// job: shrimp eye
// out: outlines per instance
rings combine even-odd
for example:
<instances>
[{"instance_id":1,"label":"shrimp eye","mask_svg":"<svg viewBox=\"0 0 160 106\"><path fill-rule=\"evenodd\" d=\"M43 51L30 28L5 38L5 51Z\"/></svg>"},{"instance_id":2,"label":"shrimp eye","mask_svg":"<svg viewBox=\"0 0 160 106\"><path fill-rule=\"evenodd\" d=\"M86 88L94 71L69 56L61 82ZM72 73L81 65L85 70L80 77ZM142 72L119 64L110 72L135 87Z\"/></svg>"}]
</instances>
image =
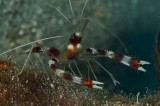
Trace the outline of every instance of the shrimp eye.
<instances>
[{"instance_id":1,"label":"shrimp eye","mask_svg":"<svg viewBox=\"0 0 160 106\"><path fill-rule=\"evenodd\" d=\"M75 33L71 36L70 41L70 43L74 45L76 45L80 43L81 43L82 37L80 37L80 33Z\"/></svg>"}]
</instances>

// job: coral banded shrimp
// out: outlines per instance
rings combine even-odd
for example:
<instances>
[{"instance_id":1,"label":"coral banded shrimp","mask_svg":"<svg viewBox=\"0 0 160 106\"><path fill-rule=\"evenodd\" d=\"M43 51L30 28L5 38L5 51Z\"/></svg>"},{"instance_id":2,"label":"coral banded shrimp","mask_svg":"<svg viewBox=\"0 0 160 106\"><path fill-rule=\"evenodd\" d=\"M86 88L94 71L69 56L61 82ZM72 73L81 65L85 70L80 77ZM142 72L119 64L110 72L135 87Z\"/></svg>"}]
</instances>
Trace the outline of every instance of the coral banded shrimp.
<instances>
[{"instance_id":1,"label":"coral banded shrimp","mask_svg":"<svg viewBox=\"0 0 160 106\"><path fill-rule=\"evenodd\" d=\"M93 63L100 67L102 69L109 75L112 80L114 85L120 84L112 74L112 73L105 68L97 59L100 58L109 58L117 62L121 63L134 69L139 71L146 72L146 70L141 66L146 64L150 64L149 62L140 60L136 58L127 56L120 53L118 53L108 50L104 50L99 48L97 49L93 47L91 47L87 48L83 47L84 33L84 31L89 23L90 22L97 24L97 26L104 28L107 31L114 37L118 40L121 45L125 48L124 44L115 34L102 24L90 18L84 18L83 15L85 8L87 4L88 0L86 0L82 9L81 16L80 14L80 19L76 19L76 24L78 25L72 25L77 31L73 33L67 41L68 42L62 45L66 47L62 51L55 47L49 47L48 49L44 48L37 42L42 41L43 41L60 38L62 38L65 36L55 36L37 40L17 47L4 52L0 54L1 55L5 54L17 49L30 45L32 45L32 47L28 50L24 51L23 54L28 54L28 55L20 72L15 75L16 76L20 75L23 71L31 54L45 54L49 60L48 62L49 66L54 73L56 75L65 80L69 81L86 86L90 88L103 89L104 82L99 81L94 72L94 70L91 65L91 63ZM86 77L84 76L89 76L87 70L85 74L83 76L79 67L78 62L81 62L85 64L89 71L93 74L94 78L94 79L89 78L91 77ZM71 24L70 20L58 9L50 5L49 6L56 10ZM75 19L75 15L73 10L71 1L69 0L70 9ZM68 67L69 71L66 69L62 69L62 66ZM77 72L76 73L72 65L76 67ZM79 73L79 75L76 74Z\"/></svg>"}]
</instances>

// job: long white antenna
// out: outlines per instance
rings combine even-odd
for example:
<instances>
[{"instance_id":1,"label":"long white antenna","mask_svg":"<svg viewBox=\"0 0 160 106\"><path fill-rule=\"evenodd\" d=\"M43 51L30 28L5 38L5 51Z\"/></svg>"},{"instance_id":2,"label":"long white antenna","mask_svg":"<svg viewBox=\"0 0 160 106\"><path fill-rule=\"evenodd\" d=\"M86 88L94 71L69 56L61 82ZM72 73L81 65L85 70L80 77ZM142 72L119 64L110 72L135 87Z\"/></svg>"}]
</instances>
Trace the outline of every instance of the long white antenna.
<instances>
[{"instance_id":1,"label":"long white antenna","mask_svg":"<svg viewBox=\"0 0 160 106\"><path fill-rule=\"evenodd\" d=\"M51 39L53 39L63 37L61 36L57 36L53 37L49 37L42 39L37 40L23 45L19 46L14 48L1 53L0 56L12 51L26 46L33 44L39 41L43 41Z\"/></svg>"},{"instance_id":2,"label":"long white antenna","mask_svg":"<svg viewBox=\"0 0 160 106\"><path fill-rule=\"evenodd\" d=\"M129 52L128 51L125 45L115 33L110 30L104 25L103 24L98 22L93 19L89 18L81 18L82 20L86 20L87 19L93 22L94 22L99 25L105 29L118 40L125 50L125 52Z\"/></svg>"},{"instance_id":3,"label":"long white antenna","mask_svg":"<svg viewBox=\"0 0 160 106\"><path fill-rule=\"evenodd\" d=\"M81 14L81 19L83 17L83 13L87 4L88 0L86 0L86 1L83 7Z\"/></svg>"},{"instance_id":4,"label":"long white antenna","mask_svg":"<svg viewBox=\"0 0 160 106\"><path fill-rule=\"evenodd\" d=\"M92 67L91 67L91 63L90 65L89 61L87 61L88 64L90 69L92 70L91 71L96 80L97 82L98 80L98 79L95 74Z\"/></svg>"},{"instance_id":5,"label":"long white antenna","mask_svg":"<svg viewBox=\"0 0 160 106\"><path fill-rule=\"evenodd\" d=\"M69 3L71 11L75 19L76 19L75 16L72 5L71 0L69 0Z\"/></svg>"},{"instance_id":6,"label":"long white antenna","mask_svg":"<svg viewBox=\"0 0 160 106\"><path fill-rule=\"evenodd\" d=\"M21 70L18 74L14 75L16 76L20 75L23 71L25 66L26 66L28 60L31 54L32 50L34 46L33 44L28 55L25 61Z\"/></svg>"},{"instance_id":7,"label":"long white antenna","mask_svg":"<svg viewBox=\"0 0 160 106\"><path fill-rule=\"evenodd\" d=\"M82 73L80 71L76 62L75 60L74 63L79 73L80 77L82 77Z\"/></svg>"},{"instance_id":8,"label":"long white antenna","mask_svg":"<svg viewBox=\"0 0 160 106\"><path fill-rule=\"evenodd\" d=\"M111 78L115 86L117 85L115 84L120 84L120 82L118 82L112 74L104 67L97 61L94 62L99 65L107 74L108 72L108 74Z\"/></svg>"},{"instance_id":9,"label":"long white antenna","mask_svg":"<svg viewBox=\"0 0 160 106\"><path fill-rule=\"evenodd\" d=\"M69 68L73 74L75 77L76 75L71 66L71 64L70 62L68 66Z\"/></svg>"},{"instance_id":10,"label":"long white antenna","mask_svg":"<svg viewBox=\"0 0 160 106\"><path fill-rule=\"evenodd\" d=\"M72 24L69 20L60 10L55 7L51 6L53 5L47 4L48 6L58 11L68 22L72 25Z\"/></svg>"}]
</instances>

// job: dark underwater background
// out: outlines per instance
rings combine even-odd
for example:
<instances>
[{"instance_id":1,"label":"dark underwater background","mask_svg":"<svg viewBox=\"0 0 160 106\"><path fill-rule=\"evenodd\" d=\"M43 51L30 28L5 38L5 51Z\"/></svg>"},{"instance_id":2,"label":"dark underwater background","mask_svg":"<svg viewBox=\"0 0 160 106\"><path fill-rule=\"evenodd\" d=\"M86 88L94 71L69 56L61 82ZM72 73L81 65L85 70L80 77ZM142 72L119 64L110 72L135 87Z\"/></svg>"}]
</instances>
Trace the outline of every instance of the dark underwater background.
<instances>
[{"instance_id":1,"label":"dark underwater background","mask_svg":"<svg viewBox=\"0 0 160 106\"><path fill-rule=\"evenodd\" d=\"M148 61L151 63L149 66L144 66L147 71L146 73L138 72L134 72L134 70L131 70L131 72L129 68L125 69L130 71L126 71L125 75L122 79L120 87L121 88L125 91L123 92L135 92L133 93L140 92L144 93L148 90L146 89L150 89L151 91L157 89L157 80L156 75L157 71L155 61L156 55L155 57L156 43L156 39L160 29L160 20L158 10L158 5L160 2L160 1L157 0L153 1L148 1L150 0L145 1L141 0L137 0L137 3L135 7L132 12L127 11L126 16L127 16L130 14L132 14L130 18L128 18L126 22L124 18L124 24L122 22L121 25L122 25L126 24L124 31L118 33L121 35L124 35L122 38L126 45L129 50L129 54L130 54L137 57L138 58Z\"/></svg>"},{"instance_id":2,"label":"dark underwater background","mask_svg":"<svg viewBox=\"0 0 160 106\"><path fill-rule=\"evenodd\" d=\"M141 72L132 69L128 67L112 61L108 59L101 59L100 62L112 72L115 77L122 83L115 87L107 76L102 73L97 72L99 77L103 79L107 83L106 88L107 88L114 92L123 90L123 92L137 94L138 92L145 93L148 89L152 91L157 89L155 55L156 42L157 34L160 30L160 5L159 7L160 1L158 0L125 0L121 1L117 0L89 0L85 9L83 17L87 17L92 18L102 23L109 29L117 35L123 42L126 46L128 52L125 52L124 49L116 39L100 26L98 26L91 22L87 27L86 31L85 46L92 47L103 49L107 49L122 53L130 56L134 56L140 59L150 62L152 64L143 67L148 71L145 73ZM72 27L63 17L63 16L50 6L58 8L61 11L71 20L71 23L75 23L74 19L69 6L68 0L0 0L0 44L1 52L25 43L38 39L50 36L56 36L65 34L66 37L68 37L75 31ZM73 9L76 17L80 16L82 8L86 0L72 0ZM67 40L65 39L57 39L52 42L42 42L42 44L47 46L51 46L55 45L57 47ZM47 5L49 4L52 6Z\"/></svg>"}]
</instances>

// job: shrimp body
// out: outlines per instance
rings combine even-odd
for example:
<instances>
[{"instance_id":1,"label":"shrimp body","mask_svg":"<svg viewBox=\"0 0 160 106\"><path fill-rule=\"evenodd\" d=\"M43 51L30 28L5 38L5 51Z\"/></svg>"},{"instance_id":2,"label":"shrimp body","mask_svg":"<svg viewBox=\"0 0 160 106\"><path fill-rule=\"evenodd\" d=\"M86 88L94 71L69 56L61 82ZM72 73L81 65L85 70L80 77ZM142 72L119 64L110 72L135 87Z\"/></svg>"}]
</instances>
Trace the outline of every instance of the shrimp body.
<instances>
[{"instance_id":1,"label":"shrimp body","mask_svg":"<svg viewBox=\"0 0 160 106\"><path fill-rule=\"evenodd\" d=\"M116 53L112 51L98 49L92 48L87 48L83 50L82 49L81 42L82 38L80 35L80 33L75 33L70 37L69 42L69 43L65 51L63 52L61 52L57 49L53 47L52 47L47 50L42 49L40 46L36 46L32 48L31 52L34 53L43 53L41 52L47 53L51 60L49 60L49 66L53 71L56 75L65 80L73 82L79 84L81 84L90 88L102 89L104 84L103 82L96 81L88 78L82 77L84 76L79 77L75 74L70 64L75 62L75 64L80 74L81 74L79 69L76 63L78 61L88 62L89 67L90 66L90 70L93 70L90 65L90 61L88 58L92 58L95 60L100 57L106 57L111 59L117 62L119 62L134 69L139 70L143 72L147 72L146 71L141 65L147 64L151 64L149 62L140 60L133 57L131 57L118 53ZM118 82L119 85L119 83L109 71L97 61L94 61L97 65L101 67L101 68L108 73L115 86ZM68 72L59 68L58 67L59 64L64 64L64 61L70 65L68 66L72 72ZM93 73L95 77L95 79L97 79L94 73L93 71ZM93 61L92 59L91 61ZM63 57L65 58L62 58Z\"/></svg>"},{"instance_id":2,"label":"shrimp body","mask_svg":"<svg viewBox=\"0 0 160 106\"><path fill-rule=\"evenodd\" d=\"M34 41L15 48L9 50L0 54L1 55L8 53L12 51L32 44L36 44L36 46L32 46L31 49L28 50L23 53L28 54L28 56L25 62L24 63L22 70L17 75L21 74L23 70L23 69L27 62L31 54L35 53L40 54L45 54L49 57L49 61L48 62L49 66L54 73L54 74L63 79L69 81L79 84L83 85L89 88L103 89L103 87L104 83L99 81L95 74L93 69L91 63L93 63L99 67L107 73L112 80L113 84L115 85L120 84L112 74L111 72L106 69L106 67L105 67L98 62L98 58L102 57L111 59L117 62L121 63L134 69L139 71L146 72L146 70L141 66L146 64L150 64L149 62L138 59L137 58L128 56L108 50L97 49L93 47L86 48L82 48L83 44L82 41L83 35L89 21L96 23L98 25L107 31L117 39L121 45L125 48L125 46L123 43L115 34L102 24L92 19L88 18L83 18L83 13L85 8L88 1L89 0L86 0L86 1L82 10L80 19L79 23L83 27L76 31L78 32L73 33L67 41L67 47L65 44L65 50L63 51L60 50L55 47L50 47L47 49L45 49L40 45L36 42L41 41L48 40L63 37L61 36L50 37ZM88 75L90 70L94 78L93 79L84 77L84 75L82 75L81 71L78 65L77 64L79 61L83 63L87 67L88 71ZM67 17L60 11L57 8L50 6L56 10L71 24L71 23ZM70 0L69 1L71 11L72 13L75 18L74 13L71 2ZM68 72L67 69L61 69L62 67L60 66L66 66L67 63ZM75 72L76 69L79 74L78 76ZM84 20L84 23L80 22ZM74 68L72 68L72 65L74 65ZM5 67L4 64L3 67Z\"/></svg>"}]
</instances>

